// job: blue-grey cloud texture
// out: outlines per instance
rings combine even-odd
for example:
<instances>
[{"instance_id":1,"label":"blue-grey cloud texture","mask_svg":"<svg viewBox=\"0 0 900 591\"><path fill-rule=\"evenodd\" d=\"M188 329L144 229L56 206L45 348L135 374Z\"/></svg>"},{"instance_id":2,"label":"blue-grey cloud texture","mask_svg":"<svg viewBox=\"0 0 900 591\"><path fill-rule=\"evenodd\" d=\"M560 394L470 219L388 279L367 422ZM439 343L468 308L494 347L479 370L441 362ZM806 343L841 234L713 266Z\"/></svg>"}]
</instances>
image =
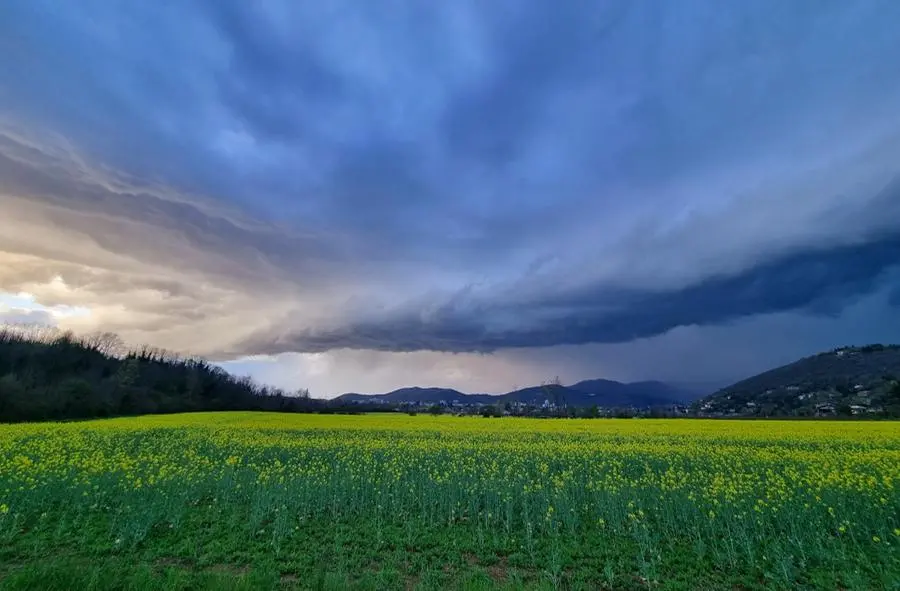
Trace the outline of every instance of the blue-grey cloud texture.
<instances>
[{"instance_id":1,"label":"blue-grey cloud texture","mask_svg":"<svg viewBox=\"0 0 900 591\"><path fill-rule=\"evenodd\" d=\"M900 260L900 3L890 1L629 2L387 2L214 1L130 3L12 0L0 6L0 291L29 294L46 306L81 306L92 312L64 320L75 327L114 329L127 338L229 360L248 355L364 350L502 353L522 348L551 353L561 346L640 348L638 343L698 328L715 331L761 318L781 318L783 329L810 315L838 323L848 307L878 300L885 318L895 311ZM653 352L660 359L675 356L675 343ZM823 337L802 349L833 345Z\"/></svg>"}]
</instances>

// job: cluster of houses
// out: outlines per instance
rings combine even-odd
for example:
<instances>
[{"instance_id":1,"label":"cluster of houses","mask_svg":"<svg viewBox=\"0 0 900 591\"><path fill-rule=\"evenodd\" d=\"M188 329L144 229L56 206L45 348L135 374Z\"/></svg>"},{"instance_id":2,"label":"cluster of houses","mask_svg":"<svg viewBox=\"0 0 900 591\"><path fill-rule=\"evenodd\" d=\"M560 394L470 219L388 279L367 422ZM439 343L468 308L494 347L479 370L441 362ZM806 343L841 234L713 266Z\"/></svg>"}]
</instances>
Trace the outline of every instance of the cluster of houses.
<instances>
[{"instance_id":1,"label":"cluster of houses","mask_svg":"<svg viewBox=\"0 0 900 591\"><path fill-rule=\"evenodd\" d=\"M670 405L663 407L646 408L630 407L574 406L558 404L549 399L531 402L511 401L486 402L479 400L463 400L408 401L398 402L382 399L374 399L365 401L351 401L353 405L371 404L398 412L467 415L510 416L528 416L615 417L625 416L629 417L652 416L687 416L691 413L689 407L682 405Z\"/></svg>"},{"instance_id":2,"label":"cluster of houses","mask_svg":"<svg viewBox=\"0 0 900 591\"><path fill-rule=\"evenodd\" d=\"M801 387L796 385L788 386L783 389L788 396L795 399L797 403L786 405L781 409L790 408L790 414L820 417L877 414L884 412L884 407L873 403L873 393L863 385L856 384L851 395L831 390L803 392ZM771 414L773 404L765 401L771 400L772 395L778 393L779 389L770 389L765 391L758 401L752 400L742 402L730 395L726 395L720 401L712 400L704 402L698 409L701 416L717 417L733 417Z\"/></svg>"}]
</instances>

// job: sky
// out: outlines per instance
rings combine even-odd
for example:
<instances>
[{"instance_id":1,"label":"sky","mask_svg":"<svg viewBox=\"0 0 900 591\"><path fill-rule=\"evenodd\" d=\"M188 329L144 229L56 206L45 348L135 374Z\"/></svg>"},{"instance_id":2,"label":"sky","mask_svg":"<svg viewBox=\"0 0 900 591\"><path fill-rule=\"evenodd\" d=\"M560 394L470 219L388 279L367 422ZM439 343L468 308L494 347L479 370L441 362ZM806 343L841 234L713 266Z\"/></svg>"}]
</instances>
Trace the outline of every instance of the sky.
<instances>
[{"instance_id":1,"label":"sky","mask_svg":"<svg viewBox=\"0 0 900 591\"><path fill-rule=\"evenodd\" d=\"M233 372L322 397L416 385L452 387L471 392L501 392L559 377L564 382L598 377L720 385L819 351L842 345L898 341L900 327L900 3L893 0L716 2L580 1L345 2L205 0L132 3L14 0L0 3L0 295L0 321L50 324L79 332L112 331L123 338L213 360Z\"/></svg>"}]
</instances>

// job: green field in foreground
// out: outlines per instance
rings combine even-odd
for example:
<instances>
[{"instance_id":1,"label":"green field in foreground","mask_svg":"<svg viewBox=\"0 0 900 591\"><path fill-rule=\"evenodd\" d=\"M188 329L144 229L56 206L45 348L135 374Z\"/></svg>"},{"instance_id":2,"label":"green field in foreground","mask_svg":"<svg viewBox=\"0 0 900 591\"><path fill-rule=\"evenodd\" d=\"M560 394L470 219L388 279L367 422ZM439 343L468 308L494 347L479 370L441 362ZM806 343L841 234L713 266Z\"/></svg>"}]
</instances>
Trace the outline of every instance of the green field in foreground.
<instances>
[{"instance_id":1,"label":"green field in foreground","mask_svg":"<svg viewBox=\"0 0 900 591\"><path fill-rule=\"evenodd\" d=\"M603 589L900 589L900 423L664 420L531 420L388 415L344 416L249 413L202 413L57 424L0 425L0 589L197 589L313 588L318 589Z\"/></svg>"}]
</instances>

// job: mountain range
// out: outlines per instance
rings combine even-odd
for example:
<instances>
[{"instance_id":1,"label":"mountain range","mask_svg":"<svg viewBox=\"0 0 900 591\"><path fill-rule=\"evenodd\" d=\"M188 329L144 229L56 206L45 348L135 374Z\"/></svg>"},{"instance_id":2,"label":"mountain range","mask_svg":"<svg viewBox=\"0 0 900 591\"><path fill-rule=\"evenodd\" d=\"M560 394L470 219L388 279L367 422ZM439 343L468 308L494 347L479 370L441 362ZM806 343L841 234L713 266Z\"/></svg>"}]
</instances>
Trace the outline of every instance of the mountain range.
<instances>
[{"instance_id":1,"label":"mountain range","mask_svg":"<svg viewBox=\"0 0 900 591\"><path fill-rule=\"evenodd\" d=\"M677 404L687 404L700 397L703 393L698 391L657 381L646 381L627 383L603 379L581 381L571 385L550 384L528 387L503 394L467 394L454 389L409 387L382 394L368 394L346 393L333 400L338 403L426 404L484 405L509 403L533 406L551 405L559 407L621 407L644 408Z\"/></svg>"},{"instance_id":2,"label":"mountain range","mask_svg":"<svg viewBox=\"0 0 900 591\"><path fill-rule=\"evenodd\" d=\"M470 394L447 388L404 388L387 393L369 395L352 393L339 396L333 402L424 406L436 404L469 406L488 405L569 408L646 409L691 405L690 415L717 417L866 416L873 417L900 417L900 345L872 345L843 347L820 353L742 380L708 394L712 389L653 381L626 383L604 379L585 380L568 386L555 383L529 387L498 395Z\"/></svg>"}]
</instances>

